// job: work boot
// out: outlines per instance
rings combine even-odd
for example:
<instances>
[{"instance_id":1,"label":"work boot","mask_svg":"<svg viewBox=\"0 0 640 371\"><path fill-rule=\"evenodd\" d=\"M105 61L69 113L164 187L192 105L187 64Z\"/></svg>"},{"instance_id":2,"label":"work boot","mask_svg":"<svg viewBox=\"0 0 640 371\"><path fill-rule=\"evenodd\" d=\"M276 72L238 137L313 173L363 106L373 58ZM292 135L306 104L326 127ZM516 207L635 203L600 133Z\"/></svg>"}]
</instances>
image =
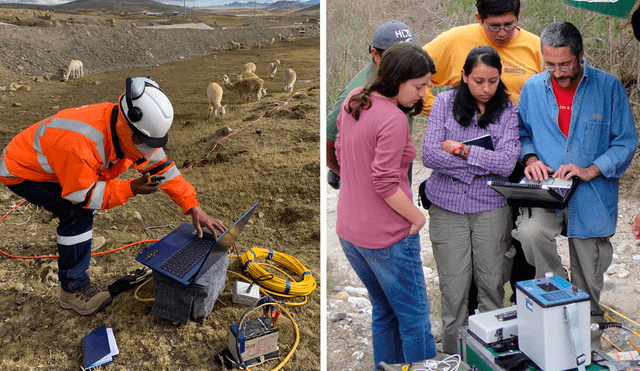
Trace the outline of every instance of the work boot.
<instances>
[{"instance_id":1,"label":"work boot","mask_svg":"<svg viewBox=\"0 0 640 371\"><path fill-rule=\"evenodd\" d=\"M108 291L104 291L98 292L94 286L89 284L82 289L71 293L65 291L61 289L60 302L60 306L64 309L72 309L81 315L90 315L98 312L108 305L112 302L112 297Z\"/></svg>"}]
</instances>

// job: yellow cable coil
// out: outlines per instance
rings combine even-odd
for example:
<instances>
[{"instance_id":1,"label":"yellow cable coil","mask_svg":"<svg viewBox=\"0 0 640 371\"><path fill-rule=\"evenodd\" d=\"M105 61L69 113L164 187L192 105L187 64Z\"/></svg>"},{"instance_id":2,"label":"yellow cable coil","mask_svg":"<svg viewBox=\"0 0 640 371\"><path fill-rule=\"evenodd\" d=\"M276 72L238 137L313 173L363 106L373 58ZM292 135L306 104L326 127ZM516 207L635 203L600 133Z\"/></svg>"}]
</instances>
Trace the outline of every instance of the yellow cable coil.
<instances>
[{"instance_id":1,"label":"yellow cable coil","mask_svg":"<svg viewBox=\"0 0 640 371\"><path fill-rule=\"evenodd\" d=\"M291 280L286 280L274 276L270 279L261 281L259 285L273 292L280 294L294 296L307 296L316 289L316 283L310 271L296 259L289 255L257 247L254 247L241 256L241 260L244 267L248 273L254 280L270 274L259 266L263 263L256 263L254 259L264 259L271 260L287 268L302 278L302 281L298 282Z\"/></svg>"}]
</instances>

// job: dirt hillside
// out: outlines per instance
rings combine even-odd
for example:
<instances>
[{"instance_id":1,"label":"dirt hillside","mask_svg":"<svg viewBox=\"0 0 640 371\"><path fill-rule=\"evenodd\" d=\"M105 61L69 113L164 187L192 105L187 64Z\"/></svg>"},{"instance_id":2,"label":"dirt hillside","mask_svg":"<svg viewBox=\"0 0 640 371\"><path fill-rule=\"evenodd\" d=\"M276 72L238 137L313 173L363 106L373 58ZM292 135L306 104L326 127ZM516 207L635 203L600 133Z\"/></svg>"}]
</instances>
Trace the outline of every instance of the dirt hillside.
<instances>
[{"instance_id":1,"label":"dirt hillside","mask_svg":"<svg viewBox=\"0 0 640 371\"><path fill-rule=\"evenodd\" d=\"M0 25L0 149L21 130L63 108L101 102L115 102L123 91L126 76L153 76L170 99L176 113L165 151L196 189L202 209L228 226L256 201L259 206L236 246L240 255L256 246L292 256L308 269L319 285L320 281L320 193L319 189L320 41L317 34L285 42L266 43L260 48L227 49L230 40L250 45L293 31L299 24L284 29L246 28L239 30L145 29L137 27L103 25L104 17L88 23L49 27ZM48 212L25 203L7 213L22 200L0 185L0 234L0 250L15 257L0 256L0 370L78 370L82 360L81 338L101 325L113 328L120 353L104 370L197 370L224 369L214 362L214 355L228 347L229 326L238 321L247 307L231 302L231 288L244 272L238 258L231 255L226 285L211 314L201 322L178 325L151 313L152 302L137 300L133 290L116 295L112 304L96 315L84 317L60 308L54 258L20 259L16 258L56 255L55 232L57 222ZM124 206L95 213L93 236L96 253L164 235L173 227L189 221L162 191L151 195L134 197ZM320 363L320 288L315 289L308 297L276 299L304 305L285 305L300 332L297 342L295 325L283 314L278 322L279 358L251 369L271 370L288 357L285 370L318 370ZM225 90L222 100L228 111L224 118L208 118L207 84L220 81L223 73L240 73L246 62L255 62L257 75L264 79L267 95L260 100L242 104L235 93ZM89 276L102 289L127 273L142 266L133 259L151 244L143 243L92 258ZM67 82L59 81L60 69L72 59L83 60L85 77ZM298 78L292 93L285 92L282 71L289 68L295 69ZM268 78L267 64L279 58L281 64L273 81ZM153 282L138 291L138 298L153 298ZM123 177L138 177L131 169ZM294 281L302 278L289 271ZM253 311L247 318L260 314Z\"/></svg>"}]
</instances>

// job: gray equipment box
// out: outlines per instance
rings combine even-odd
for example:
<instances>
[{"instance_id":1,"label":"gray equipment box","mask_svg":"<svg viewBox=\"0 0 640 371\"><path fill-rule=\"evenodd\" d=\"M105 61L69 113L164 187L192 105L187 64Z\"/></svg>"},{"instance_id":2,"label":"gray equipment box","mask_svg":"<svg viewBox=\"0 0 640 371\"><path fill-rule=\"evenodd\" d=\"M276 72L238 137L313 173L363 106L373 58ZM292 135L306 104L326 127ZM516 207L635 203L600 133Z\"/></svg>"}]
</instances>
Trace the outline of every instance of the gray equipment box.
<instances>
[{"instance_id":1,"label":"gray equipment box","mask_svg":"<svg viewBox=\"0 0 640 371\"><path fill-rule=\"evenodd\" d=\"M159 316L180 324L187 324L190 319L199 320L206 318L211 312L218 297L225 287L226 275L226 271L229 264L228 255L224 254L200 279L190 286L185 286L168 277L154 271L152 274L154 286L154 295L155 299L152 308L152 313Z\"/></svg>"}]
</instances>

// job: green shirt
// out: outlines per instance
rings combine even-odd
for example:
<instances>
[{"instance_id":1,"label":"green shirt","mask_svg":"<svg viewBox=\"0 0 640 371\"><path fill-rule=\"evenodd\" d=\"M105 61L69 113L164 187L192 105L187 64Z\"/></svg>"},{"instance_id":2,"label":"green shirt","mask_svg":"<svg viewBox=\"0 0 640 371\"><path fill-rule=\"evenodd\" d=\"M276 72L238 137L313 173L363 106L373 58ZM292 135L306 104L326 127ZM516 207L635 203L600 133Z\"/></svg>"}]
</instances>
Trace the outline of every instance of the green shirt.
<instances>
[{"instance_id":1,"label":"green shirt","mask_svg":"<svg viewBox=\"0 0 640 371\"><path fill-rule=\"evenodd\" d=\"M338 133L337 124L337 118L343 103L351 91L358 87L366 85L368 83L372 82L375 76L376 68L371 61L369 64L362 69L340 93L334 105L327 114L326 129L326 138L329 140L335 141Z\"/></svg>"}]
</instances>

